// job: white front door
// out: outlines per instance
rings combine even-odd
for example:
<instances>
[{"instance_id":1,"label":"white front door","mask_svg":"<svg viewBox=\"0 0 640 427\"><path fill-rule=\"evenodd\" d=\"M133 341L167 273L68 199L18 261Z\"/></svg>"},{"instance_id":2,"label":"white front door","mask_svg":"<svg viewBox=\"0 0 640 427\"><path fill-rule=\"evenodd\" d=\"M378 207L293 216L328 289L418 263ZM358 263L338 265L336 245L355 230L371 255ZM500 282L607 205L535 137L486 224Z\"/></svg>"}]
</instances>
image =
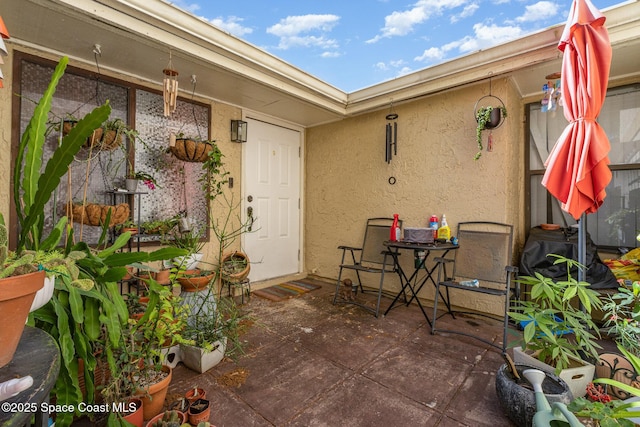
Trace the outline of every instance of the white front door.
<instances>
[{"instance_id":1,"label":"white front door","mask_svg":"<svg viewBox=\"0 0 640 427\"><path fill-rule=\"evenodd\" d=\"M300 132L254 119L247 118L248 126L248 138L243 148L244 162L244 185L243 218L253 217L252 232L244 234L244 248L251 261L250 280L254 282L300 272L300 156L301 136Z\"/></svg>"}]
</instances>

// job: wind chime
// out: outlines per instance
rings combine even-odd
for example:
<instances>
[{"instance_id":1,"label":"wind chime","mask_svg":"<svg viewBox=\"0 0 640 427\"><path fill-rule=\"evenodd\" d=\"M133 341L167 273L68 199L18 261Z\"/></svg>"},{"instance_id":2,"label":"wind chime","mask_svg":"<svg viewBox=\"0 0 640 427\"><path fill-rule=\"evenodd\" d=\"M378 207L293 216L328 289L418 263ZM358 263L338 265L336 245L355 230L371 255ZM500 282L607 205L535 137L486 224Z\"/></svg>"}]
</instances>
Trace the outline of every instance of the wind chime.
<instances>
[{"instance_id":1,"label":"wind chime","mask_svg":"<svg viewBox=\"0 0 640 427\"><path fill-rule=\"evenodd\" d=\"M386 117L387 122L386 127L385 157L385 161L389 164L391 162L393 155L397 155L397 122L398 114L393 112L393 107L391 104L390 113Z\"/></svg>"},{"instance_id":2,"label":"wind chime","mask_svg":"<svg viewBox=\"0 0 640 427\"><path fill-rule=\"evenodd\" d=\"M543 98L541 101L541 112L552 112L556 111L557 106L562 106L560 71L546 76L547 82L543 86Z\"/></svg>"},{"instance_id":3,"label":"wind chime","mask_svg":"<svg viewBox=\"0 0 640 427\"><path fill-rule=\"evenodd\" d=\"M178 84L177 77L179 73L173 69L171 54L170 52L168 67L162 70L165 76L163 82L164 117L169 117L176 110L177 104Z\"/></svg>"}]
</instances>

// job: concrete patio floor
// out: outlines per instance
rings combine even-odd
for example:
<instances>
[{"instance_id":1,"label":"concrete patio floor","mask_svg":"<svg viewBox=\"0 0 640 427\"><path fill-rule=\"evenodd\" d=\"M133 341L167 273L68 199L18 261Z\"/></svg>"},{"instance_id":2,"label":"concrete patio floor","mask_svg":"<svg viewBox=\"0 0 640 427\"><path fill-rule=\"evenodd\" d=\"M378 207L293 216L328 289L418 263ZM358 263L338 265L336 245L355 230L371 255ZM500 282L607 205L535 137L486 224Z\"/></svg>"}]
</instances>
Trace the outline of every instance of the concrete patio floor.
<instances>
[{"instance_id":1,"label":"concrete patio floor","mask_svg":"<svg viewBox=\"0 0 640 427\"><path fill-rule=\"evenodd\" d=\"M353 305L331 305L335 284L317 281L321 288L293 299L275 303L253 295L243 307L255 320L244 336L247 352L235 362L227 359L206 373L199 374L179 364L175 369L169 393L176 396L195 386L203 388L212 404L210 422L218 427L248 426L474 426L513 426L500 409L494 390L495 373L503 362L499 351L476 340L456 335L431 335L429 326L416 305L396 307L385 317L377 318ZM487 337L501 337L497 322L466 318L452 319L447 315L441 321L458 323L466 328L481 328ZM230 386L226 381L243 372L247 374L244 384ZM387 307L392 300L383 298L383 308Z\"/></svg>"}]
</instances>

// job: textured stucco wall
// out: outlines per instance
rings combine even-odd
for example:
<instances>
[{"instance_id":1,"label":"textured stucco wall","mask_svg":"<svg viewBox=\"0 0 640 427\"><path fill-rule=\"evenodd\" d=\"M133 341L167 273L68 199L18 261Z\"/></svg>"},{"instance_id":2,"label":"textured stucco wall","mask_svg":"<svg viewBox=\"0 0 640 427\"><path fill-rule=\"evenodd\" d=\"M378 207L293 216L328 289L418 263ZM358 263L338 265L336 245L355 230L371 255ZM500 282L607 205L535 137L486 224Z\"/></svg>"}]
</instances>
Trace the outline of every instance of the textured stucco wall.
<instances>
[{"instance_id":1,"label":"textured stucco wall","mask_svg":"<svg viewBox=\"0 0 640 427\"><path fill-rule=\"evenodd\" d=\"M7 221L9 220L10 198L10 189L12 180L11 173L11 116L11 97L13 92L12 79L13 55L11 46L7 45L9 55L3 58L4 64L0 65L4 76L3 83L4 87L0 91L0 211Z\"/></svg>"},{"instance_id":2,"label":"textured stucco wall","mask_svg":"<svg viewBox=\"0 0 640 427\"><path fill-rule=\"evenodd\" d=\"M306 167L305 258L307 271L322 277L337 278L340 255L337 245L361 245L366 219L370 217L389 217L397 212L404 221L404 226L426 226L430 214L445 215L454 232L458 221L489 220L514 224L520 234L522 228L523 206L523 149L522 126L523 108L515 90L507 79L492 79L492 94L501 98L507 106L508 117L503 125L493 132L494 152L484 152L480 160L472 160L476 152L474 106L477 100L488 93L488 82L392 107L398 115L398 153L388 165L384 160L385 118L389 109L308 129L306 136ZM495 307L483 300L474 300L468 306L485 311L495 311ZM390 277L386 286L390 289L399 289L398 277ZM420 295L432 300L433 287L426 287ZM406 263L413 263L413 255L408 253L402 257ZM377 286L377 277L369 277L369 285ZM388 183L390 175L397 179L395 186ZM489 132L484 132L484 142Z\"/></svg>"}]
</instances>

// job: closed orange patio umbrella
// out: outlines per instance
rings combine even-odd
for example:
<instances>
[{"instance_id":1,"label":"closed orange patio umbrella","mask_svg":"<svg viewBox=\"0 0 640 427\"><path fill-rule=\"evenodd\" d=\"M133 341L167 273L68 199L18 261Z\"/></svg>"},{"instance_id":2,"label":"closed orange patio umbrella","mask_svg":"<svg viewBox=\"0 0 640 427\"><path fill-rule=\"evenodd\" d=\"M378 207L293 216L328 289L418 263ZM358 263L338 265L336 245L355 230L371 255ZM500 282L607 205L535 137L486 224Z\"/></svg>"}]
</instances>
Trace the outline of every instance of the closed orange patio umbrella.
<instances>
[{"instance_id":1,"label":"closed orange patio umbrella","mask_svg":"<svg viewBox=\"0 0 640 427\"><path fill-rule=\"evenodd\" d=\"M595 213L606 197L605 189L611 179L608 155L610 148L608 137L596 121L599 114L606 95L612 52L607 31L604 25L605 18L589 0L575 0L558 46L563 53L561 80L561 86L565 117L569 123L553 148L546 163L547 167L542 183L552 195L562 202L562 209L578 220L583 213Z\"/></svg>"},{"instance_id":2,"label":"closed orange patio umbrella","mask_svg":"<svg viewBox=\"0 0 640 427\"><path fill-rule=\"evenodd\" d=\"M546 163L547 168L542 181L547 190L562 203L562 209L572 215L573 219L579 219L578 261L584 265L586 257L586 245L585 214L596 212L606 197L606 188L612 176L609 166L609 158L610 144L607 136L596 120L606 96L612 52L604 15L588 0L574 0L562 35L558 47L563 53L561 84L564 116L569 123L551 151ZM584 273L581 269L579 279L584 281Z\"/></svg>"}]
</instances>

